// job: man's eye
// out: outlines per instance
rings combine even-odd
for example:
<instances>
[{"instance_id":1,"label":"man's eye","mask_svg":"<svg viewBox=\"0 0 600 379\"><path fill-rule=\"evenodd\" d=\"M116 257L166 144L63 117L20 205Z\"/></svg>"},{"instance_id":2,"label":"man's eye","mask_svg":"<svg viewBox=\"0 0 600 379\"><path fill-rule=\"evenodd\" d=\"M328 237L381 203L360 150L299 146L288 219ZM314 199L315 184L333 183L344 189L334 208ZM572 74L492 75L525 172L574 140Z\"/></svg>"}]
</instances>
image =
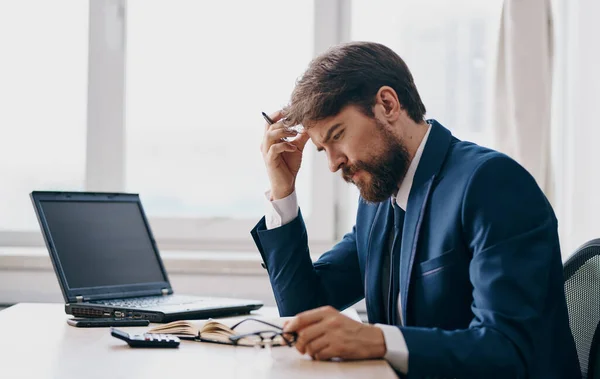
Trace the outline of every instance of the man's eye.
<instances>
[{"instance_id":1,"label":"man's eye","mask_svg":"<svg viewBox=\"0 0 600 379\"><path fill-rule=\"evenodd\" d=\"M343 134L343 131L340 132L333 137L333 140L336 141L340 139L342 134Z\"/></svg>"}]
</instances>

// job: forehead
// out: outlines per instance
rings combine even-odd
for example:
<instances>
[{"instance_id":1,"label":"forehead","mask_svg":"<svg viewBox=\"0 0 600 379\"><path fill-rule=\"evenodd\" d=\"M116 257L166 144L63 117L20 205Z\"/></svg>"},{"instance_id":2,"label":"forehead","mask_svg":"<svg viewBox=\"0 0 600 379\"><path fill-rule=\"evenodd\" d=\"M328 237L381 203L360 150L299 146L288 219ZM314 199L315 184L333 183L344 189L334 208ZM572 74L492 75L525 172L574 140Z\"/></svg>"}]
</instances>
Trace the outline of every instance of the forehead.
<instances>
[{"instance_id":1,"label":"forehead","mask_svg":"<svg viewBox=\"0 0 600 379\"><path fill-rule=\"evenodd\" d=\"M369 120L369 117L365 116L356 106L350 105L342 109L337 115L326 118L313 123L306 129L309 136L314 143L319 143L324 139L327 132L330 128L338 124L346 126L360 122L364 119Z\"/></svg>"},{"instance_id":2,"label":"forehead","mask_svg":"<svg viewBox=\"0 0 600 379\"><path fill-rule=\"evenodd\" d=\"M340 117L341 119L342 111L338 115L326 118L310 124L310 125L307 129L307 133L314 142L320 141L325 135L329 127L330 127L340 122Z\"/></svg>"}]
</instances>

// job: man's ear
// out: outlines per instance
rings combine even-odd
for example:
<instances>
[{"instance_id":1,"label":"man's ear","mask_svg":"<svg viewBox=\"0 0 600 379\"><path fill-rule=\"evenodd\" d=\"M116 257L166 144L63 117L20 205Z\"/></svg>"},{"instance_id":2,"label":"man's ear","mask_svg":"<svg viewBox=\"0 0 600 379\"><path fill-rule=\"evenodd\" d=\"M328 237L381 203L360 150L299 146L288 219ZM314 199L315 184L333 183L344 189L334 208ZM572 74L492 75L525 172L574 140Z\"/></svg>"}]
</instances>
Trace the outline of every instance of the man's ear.
<instances>
[{"instance_id":1,"label":"man's ear","mask_svg":"<svg viewBox=\"0 0 600 379\"><path fill-rule=\"evenodd\" d=\"M382 108L383 112L382 116L387 120L391 122L395 121L399 116L402 108L397 95L394 89L388 86L382 86L378 91L376 95L376 106L380 106Z\"/></svg>"}]
</instances>

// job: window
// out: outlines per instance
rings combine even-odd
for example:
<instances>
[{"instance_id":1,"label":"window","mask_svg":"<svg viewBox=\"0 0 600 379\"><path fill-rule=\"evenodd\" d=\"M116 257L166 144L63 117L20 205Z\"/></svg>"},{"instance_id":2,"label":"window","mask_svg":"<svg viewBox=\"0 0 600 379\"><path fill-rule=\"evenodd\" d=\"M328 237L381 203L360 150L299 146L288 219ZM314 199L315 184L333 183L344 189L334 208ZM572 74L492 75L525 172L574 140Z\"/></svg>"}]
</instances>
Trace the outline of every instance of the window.
<instances>
[{"instance_id":1,"label":"window","mask_svg":"<svg viewBox=\"0 0 600 379\"><path fill-rule=\"evenodd\" d=\"M249 230L264 213L264 192L269 186L259 148L263 132L262 111L273 112L287 103L296 79L314 55L315 2L298 0L283 3L275 0L214 2L208 3L191 0L76 0L26 0L0 4L0 45L5 53L0 75L0 102L7 104L0 116L0 245L39 245L43 244L28 195L33 190L80 190L140 193L154 233L162 248L217 249L254 249ZM297 184L298 196L313 242L331 242L334 232L333 180L324 179L325 167L316 170L314 149L309 146ZM325 27L334 30L335 23Z\"/></svg>"},{"instance_id":2,"label":"window","mask_svg":"<svg viewBox=\"0 0 600 379\"><path fill-rule=\"evenodd\" d=\"M384 0L280 1L275 0L202 2L194 0L52 0L26 0L0 3L0 45L4 55L0 71L0 181L0 244L43 244L28 195L32 190L78 190L139 192L161 248L222 249L254 249L248 232L264 211L263 191L269 186L259 149L264 124L260 111L273 112L287 103L296 80L316 53L344 40L374 40L390 46L408 62L430 115L452 129L456 136L485 144L493 55L501 1ZM312 242L329 248L335 229L340 237L348 229L343 224L355 215L346 204L340 178L328 172L324 157L319 157L310 143L296 188Z\"/></svg>"},{"instance_id":3,"label":"window","mask_svg":"<svg viewBox=\"0 0 600 379\"><path fill-rule=\"evenodd\" d=\"M313 1L282 2L277 0L204 2L192 0L129 0L128 5L127 50L126 189L143 194L145 207L150 216L176 218L220 218L255 219L264 213L264 192L269 183L259 149L263 133L264 122L260 111L273 112L287 103L296 79L304 70L313 55ZM311 217L311 154L306 154L297 187L304 216ZM293 27L289 27L292 14Z\"/></svg>"},{"instance_id":4,"label":"window","mask_svg":"<svg viewBox=\"0 0 600 379\"><path fill-rule=\"evenodd\" d=\"M418 90L427 109L427 117L436 119L451 130L459 138L485 145L491 144L490 118L491 110L491 94L493 75L493 64L497 48L497 42L502 0L483 1L473 0L447 1L441 0L352 0L351 39L356 40L370 40L382 43L393 49L404 59L412 73Z\"/></svg>"},{"instance_id":5,"label":"window","mask_svg":"<svg viewBox=\"0 0 600 379\"><path fill-rule=\"evenodd\" d=\"M263 133L264 120L260 111L273 112L288 103L295 82L314 55L314 3L310 1L281 2L276 0L212 2L208 3L191 0L131 0L127 2L126 129L125 189L140 194L159 241L171 241L173 246L197 245L200 240L206 246L252 246L249 230L265 212L264 193L269 184L259 149ZM330 241L333 235L333 202L325 199L332 191L315 192L320 171L313 168L314 147L307 149L297 183L297 191L303 214L311 231L311 240ZM323 184L332 187L334 182Z\"/></svg>"},{"instance_id":6,"label":"window","mask_svg":"<svg viewBox=\"0 0 600 379\"><path fill-rule=\"evenodd\" d=\"M85 175L85 154L88 36L88 2L78 0L21 0L0 2L0 47L2 54L0 69L0 181L0 231L29 231L38 229L36 218L28 194L33 190L83 190Z\"/></svg>"}]
</instances>

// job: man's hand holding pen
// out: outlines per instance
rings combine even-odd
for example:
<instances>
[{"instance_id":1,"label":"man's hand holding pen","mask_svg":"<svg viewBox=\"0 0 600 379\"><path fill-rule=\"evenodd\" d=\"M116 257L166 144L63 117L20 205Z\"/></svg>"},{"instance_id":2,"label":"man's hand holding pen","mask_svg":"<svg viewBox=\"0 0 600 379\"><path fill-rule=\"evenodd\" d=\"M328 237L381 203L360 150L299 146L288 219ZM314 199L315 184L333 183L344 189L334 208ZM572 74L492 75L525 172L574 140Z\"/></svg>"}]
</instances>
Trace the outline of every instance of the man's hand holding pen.
<instances>
[{"instance_id":1,"label":"man's hand holding pen","mask_svg":"<svg viewBox=\"0 0 600 379\"><path fill-rule=\"evenodd\" d=\"M301 165L302 158L302 154L309 137L306 132L299 133L284 126L282 121L283 115L281 110L269 116L264 115L267 122L265 126L265 132L261 146L261 150L271 185L271 200L276 200L284 198L290 195L295 190L295 181ZM284 139L290 137L298 137L290 141Z\"/></svg>"}]
</instances>

